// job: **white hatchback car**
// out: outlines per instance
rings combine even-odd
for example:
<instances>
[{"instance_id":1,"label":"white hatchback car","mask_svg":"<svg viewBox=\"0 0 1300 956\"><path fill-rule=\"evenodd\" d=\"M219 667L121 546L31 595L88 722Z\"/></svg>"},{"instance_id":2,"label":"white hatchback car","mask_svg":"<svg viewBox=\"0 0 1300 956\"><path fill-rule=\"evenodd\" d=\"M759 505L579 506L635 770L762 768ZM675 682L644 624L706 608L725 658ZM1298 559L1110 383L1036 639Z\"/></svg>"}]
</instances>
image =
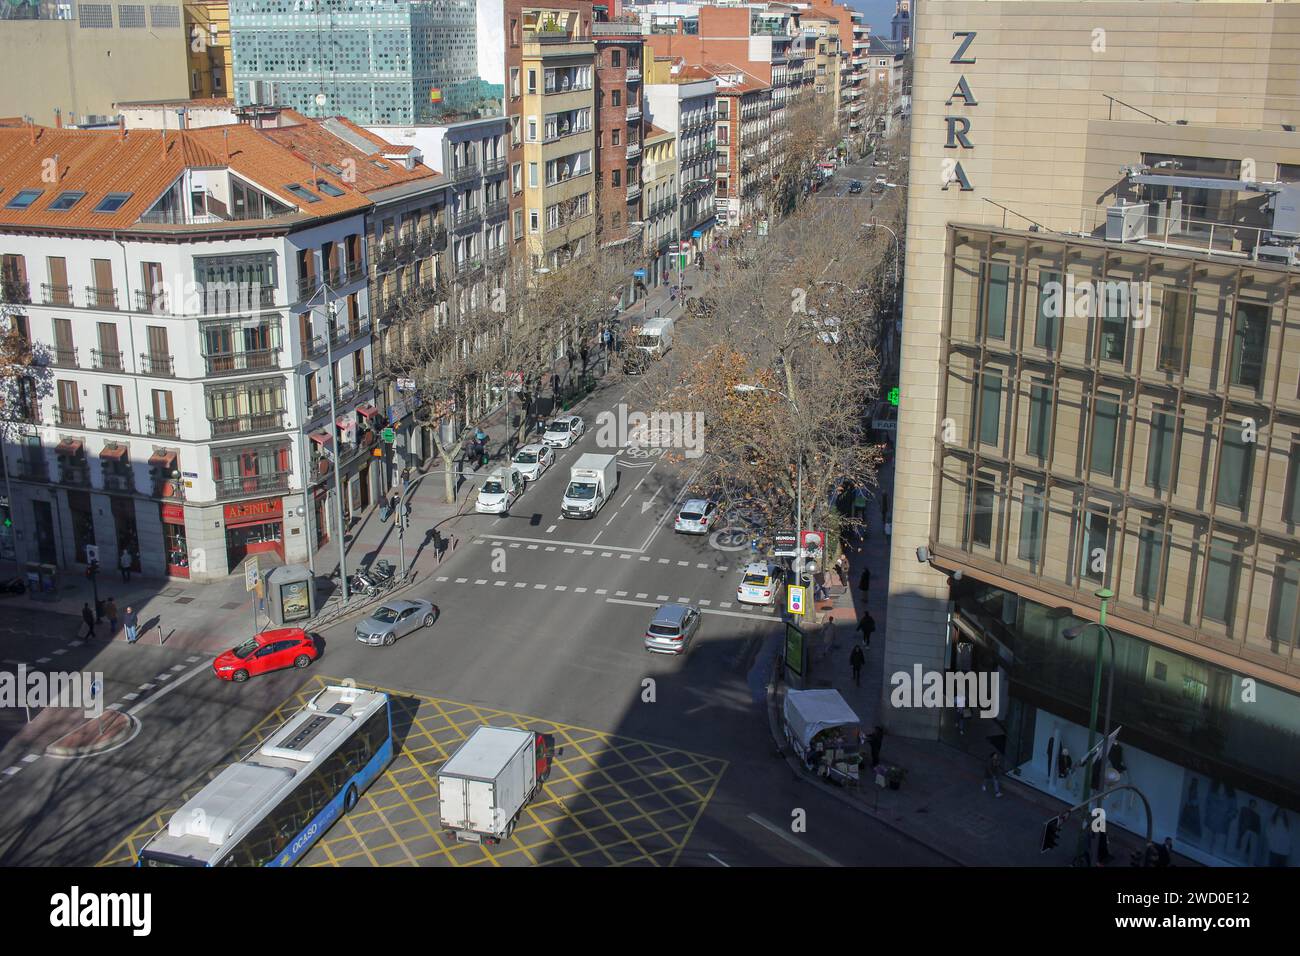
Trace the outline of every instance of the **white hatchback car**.
<instances>
[{"instance_id":1,"label":"white hatchback car","mask_svg":"<svg viewBox=\"0 0 1300 956\"><path fill-rule=\"evenodd\" d=\"M716 503L702 499L692 499L684 503L674 523L674 532L690 534L708 534L717 523L720 517L720 511Z\"/></svg>"},{"instance_id":2,"label":"white hatchback car","mask_svg":"<svg viewBox=\"0 0 1300 956\"><path fill-rule=\"evenodd\" d=\"M525 485L523 476L518 469L511 466L496 469L488 476L479 489L475 506L475 512L504 515L508 514L511 505L522 495Z\"/></svg>"},{"instance_id":3,"label":"white hatchback car","mask_svg":"<svg viewBox=\"0 0 1300 956\"><path fill-rule=\"evenodd\" d=\"M544 443L553 447L566 448L570 447L584 434L585 426L581 417L574 415L556 417L546 427L542 437Z\"/></svg>"},{"instance_id":4,"label":"white hatchback car","mask_svg":"<svg viewBox=\"0 0 1300 956\"><path fill-rule=\"evenodd\" d=\"M779 565L769 562L756 562L748 565L743 572L742 580L737 590L737 601L741 603L774 606L779 598L781 588L784 582L784 572Z\"/></svg>"},{"instance_id":5,"label":"white hatchback car","mask_svg":"<svg viewBox=\"0 0 1300 956\"><path fill-rule=\"evenodd\" d=\"M555 453L549 445L538 443L531 443L521 447L514 456L512 463L527 481L534 481L541 477L545 472L555 462Z\"/></svg>"}]
</instances>

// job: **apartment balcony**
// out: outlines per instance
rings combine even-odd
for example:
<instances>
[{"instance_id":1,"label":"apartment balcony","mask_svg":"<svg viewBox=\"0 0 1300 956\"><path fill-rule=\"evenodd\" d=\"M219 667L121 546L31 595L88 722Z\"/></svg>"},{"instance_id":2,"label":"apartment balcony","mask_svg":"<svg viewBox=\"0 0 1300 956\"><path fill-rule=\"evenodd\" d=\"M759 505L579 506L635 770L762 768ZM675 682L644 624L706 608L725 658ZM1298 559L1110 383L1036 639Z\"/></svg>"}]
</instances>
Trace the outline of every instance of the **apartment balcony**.
<instances>
[{"instance_id":1,"label":"apartment balcony","mask_svg":"<svg viewBox=\"0 0 1300 956\"><path fill-rule=\"evenodd\" d=\"M69 285L55 285L46 283L41 285L43 302L47 305L73 306L73 287Z\"/></svg>"},{"instance_id":2,"label":"apartment balcony","mask_svg":"<svg viewBox=\"0 0 1300 956\"><path fill-rule=\"evenodd\" d=\"M453 221L453 227L458 230L462 230L478 226L481 222L483 217L483 211L481 207L475 206L464 208L455 214Z\"/></svg>"},{"instance_id":3,"label":"apartment balcony","mask_svg":"<svg viewBox=\"0 0 1300 956\"><path fill-rule=\"evenodd\" d=\"M149 414L146 418L146 433L152 436L174 438L179 438L179 420L174 418L158 418Z\"/></svg>"},{"instance_id":4,"label":"apartment balcony","mask_svg":"<svg viewBox=\"0 0 1300 956\"><path fill-rule=\"evenodd\" d=\"M91 485L89 464L82 458L74 459L59 455L58 484L87 488Z\"/></svg>"},{"instance_id":5,"label":"apartment balcony","mask_svg":"<svg viewBox=\"0 0 1300 956\"><path fill-rule=\"evenodd\" d=\"M285 429L283 412L278 411L266 413L244 415L219 419L210 419L213 437L281 431Z\"/></svg>"},{"instance_id":6,"label":"apartment balcony","mask_svg":"<svg viewBox=\"0 0 1300 956\"><path fill-rule=\"evenodd\" d=\"M103 288L95 286L85 286L87 307L92 309L113 310L118 310L118 300L116 288Z\"/></svg>"},{"instance_id":7,"label":"apartment balcony","mask_svg":"<svg viewBox=\"0 0 1300 956\"><path fill-rule=\"evenodd\" d=\"M130 433L129 413L123 412L113 412L98 410L98 426L100 430L126 433Z\"/></svg>"},{"instance_id":8,"label":"apartment balcony","mask_svg":"<svg viewBox=\"0 0 1300 956\"><path fill-rule=\"evenodd\" d=\"M57 367L74 369L79 368L78 348L74 347L65 348L61 347L55 347L49 351L52 359L51 364Z\"/></svg>"},{"instance_id":9,"label":"apartment balcony","mask_svg":"<svg viewBox=\"0 0 1300 956\"><path fill-rule=\"evenodd\" d=\"M626 149L626 155L628 159L632 159L641 155L642 149L640 142L628 142Z\"/></svg>"},{"instance_id":10,"label":"apartment balcony","mask_svg":"<svg viewBox=\"0 0 1300 956\"><path fill-rule=\"evenodd\" d=\"M500 175L505 173L507 169L507 158L501 157L483 163L483 173L484 177L490 177Z\"/></svg>"},{"instance_id":11,"label":"apartment balcony","mask_svg":"<svg viewBox=\"0 0 1300 956\"><path fill-rule=\"evenodd\" d=\"M45 483L49 482L49 470L47 462L43 459L31 459L21 458L17 463L16 476L21 480Z\"/></svg>"},{"instance_id":12,"label":"apartment balcony","mask_svg":"<svg viewBox=\"0 0 1300 956\"><path fill-rule=\"evenodd\" d=\"M137 493L133 474L129 472L125 473L104 472L103 477L103 487L105 491L132 494Z\"/></svg>"},{"instance_id":13,"label":"apartment balcony","mask_svg":"<svg viewBox=\"0 0 1300 956\"><path fill-rule=\"evenodd\" d=\"M633 67L629 66L626 70L626 81L629 83L640 82L642 78L642 73L639 67Z\"/></svg>"},{"instance_id":14,"label":"apartment balcony","mask_svg":"<svg viewBox=\"0 0 1300 956\"><path fill-rule=\"evenodd\" d=\"M642 189L640 184L634 182L627 185L627 198L629 201L639 197L641 195Z\"/></svg>"},{"instance_id":15,"label":"apartment balcony","mask_svg":"<svg viewBox=\"0 0 1300 956\"><path fill-rule=\"evenodd\" d=\"M482 177L481 167L476 163L467 163L453 169L451 174L454 183L460 184L473 179L478 179Z\"/></svg>"},{"instance_id":16,"label":"apartment balcony","mask_svg":"<svg viewBox=\"0 0 1300 956\"><path fill-rule=\"evenodd\" d=\"M221 285L201 286L199 292L203 315L225 315L246 313L275 308L276 287L250 283L233 283L228 286ZM299 280L299 299L309 298L314 292L320 281L311 277L305 277ZM303 287L310 286L304 293Z\"/></svg>"},{"instance_id":17,"label":"apartment balcony","mask_svg":"<svg viewBox=\"0 0 1300 956\"><path fill-rule=\"evenodd\" d=\"M364 265L360 260L346 264L343 268L343 273L342 282L349 283L358 281L366 277L366 271Z\"/></svg>"},{"instance_id":18,"label":"apartment balcony","mask_svg":"<svg viewBox=\"0 0 1300 956\"><path fill-rule=\"evenodd\" d=\"M269 474L216 479L216 499L222 500L289 490L289 471Z\"/></svg>"},{"instance_id":19,"label":"apartment balcony","mask_svg":"<svg viewBox=\"0 0 1300 956\"><path fill-rule=\"evenodd\" d=\"M56 426L68 428L85 428L85 419L82 408L74 408L54 407L54 421Z\"/></svg>"},{"instance_id":20,"label":"apartment balcony","mask_svg":"<svg viewBox=\"0 0 1300 956\"><path fill-rule=\"evenodd\" d=\"M163 293L154 293L141 290L136 290L134 294L136 312L150 314L163 315L167 314L167 296Z\"/></svg>"},{"instance_id":21,"label":"apartment balcony","mask_svg":"<svg viewBox=\"0 0 1300 956\"><path fill-rule=\"evenodd\" d=\"M207 375L212 376L248 371L261 371L279 368L278 356L280 349L263 349L239 352L221 353L204 356Z\"/></svg>"},{"instance_id":22,"label":"apartment balcony","mask_svg":"<svg viewBox=\"0 0 1300 956\"><path fill-rule=\"evenodd\" d=\"M92 349L92 368L96 370L118 372L124 372L122 351L105 351L98 349Z\"/></svg>"},{"instance_id":23,"label":"apartment balcony","mask_svg":"<svg viewBox=\"0 0 1300 956\"><path fill-rule=\"evenodd\" d=\"M484 215L488 220L492 220L502 218L508 214L509 204L507 199L499 199L488 203L484 210Z\"/></svg>"},{"instance_id":24,"label":"apartment balcony","mask_svg":"<svg viewBox=\"0 0 1300 956\"><path fill-rule=\"evenodd\" d=\"M31 302L30 289L30 283L6 278L0 281L0 300L6 303L19 304L26 304Z\"/></svg>"},{"instance_id":25,"label":"apartment balcony","mask_svg":"<svg viewBox=\"0 0 1300 956\"><path fill-rule=\"evenodd\" d=\"M626 112L626 118L629 123L641 121L642 116L642 111L639 106L628 106Z\"/></svg>"},{"instance_id":26,"label":"apartment balcony","mask_svg":"<svg viewBox=\"0 0 1300 956\"><path fill-rule=\"evenodd\" d=\"M498 267L506 262L508 255L508 247L504 244L486 251L485 264L490 268Z\"/></svg>"},{"instance_id":27,"label":"apartment balcony","mask_svg":"<svg viewBox=\"0 0 1300 956\"><path fill-rule=\"evenodd\" d=\"M174 362L174 357L169 355L165 356L146 353L139 353L139 369L141 374L149 376L162 377L175 377Z\"/></svg>"}]
</instances>

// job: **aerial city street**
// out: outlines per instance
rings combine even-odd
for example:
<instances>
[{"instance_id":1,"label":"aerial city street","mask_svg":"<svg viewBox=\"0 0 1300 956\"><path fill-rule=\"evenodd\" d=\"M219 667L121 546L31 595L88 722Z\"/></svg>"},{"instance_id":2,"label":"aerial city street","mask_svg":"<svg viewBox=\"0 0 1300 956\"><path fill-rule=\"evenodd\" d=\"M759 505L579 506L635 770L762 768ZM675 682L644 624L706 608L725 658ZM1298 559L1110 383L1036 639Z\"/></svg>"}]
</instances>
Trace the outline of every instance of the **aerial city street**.
<instances>
[{"instance_id":1,"label":"aerial city street","mask_svg":"<svg viewBox=\"0 0 1300 956\"><path fill-rule=\"evenodd\" d=\"M854 0L651 2L571 0L193 0L155 5L14 0L0 6L0 37L14 81L0 95L0 609L0 866L100 868L124 876L172 866L834 868L1279 868L1300 854L1300 164L1300 8L1293 2ZM50 924L89 924L75 885ZM1227 927L1244 912L1226 906L1191 917Z\"/></svg>"}]
</instances>

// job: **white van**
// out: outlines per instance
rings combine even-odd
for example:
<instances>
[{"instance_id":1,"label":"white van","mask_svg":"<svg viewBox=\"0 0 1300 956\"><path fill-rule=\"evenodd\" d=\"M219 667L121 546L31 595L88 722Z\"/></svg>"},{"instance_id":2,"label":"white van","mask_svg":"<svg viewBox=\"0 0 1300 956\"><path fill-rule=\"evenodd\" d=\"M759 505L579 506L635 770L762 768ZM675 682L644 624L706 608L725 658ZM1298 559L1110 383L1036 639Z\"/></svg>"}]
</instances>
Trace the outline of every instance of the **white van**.
<instances>
[{"instance_id":1,"label":"white van","mask_svg":"<svg viewBox=\"0 0 1300 956\"><path fill-rule=\"evenodd\" d=\"M670 318L654 318L633 329L632 333L634 346L654 358L661 358L672 346L674 330L674 320Z\"/></svg>"}]
</instances>

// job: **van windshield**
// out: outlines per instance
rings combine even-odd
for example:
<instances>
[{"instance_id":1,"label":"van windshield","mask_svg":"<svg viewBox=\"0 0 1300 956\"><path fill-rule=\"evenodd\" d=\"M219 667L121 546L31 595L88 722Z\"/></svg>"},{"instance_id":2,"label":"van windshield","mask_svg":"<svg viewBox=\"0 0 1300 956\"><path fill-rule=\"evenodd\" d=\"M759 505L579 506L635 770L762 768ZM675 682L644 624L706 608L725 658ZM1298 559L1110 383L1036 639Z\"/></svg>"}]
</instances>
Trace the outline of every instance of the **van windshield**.
<instances>
[{"instance_id":1,"label":"van windshield","mask_svg":"<svg viewBox=\"0 0 1300 956\"><path fill-rule=\"evenodd\" d=\"M594 499L597 487L593 484L578 483L574 482L569 485L565 493L566 498L578 500L589 500Z\"/></svg>"}]
</instances>

